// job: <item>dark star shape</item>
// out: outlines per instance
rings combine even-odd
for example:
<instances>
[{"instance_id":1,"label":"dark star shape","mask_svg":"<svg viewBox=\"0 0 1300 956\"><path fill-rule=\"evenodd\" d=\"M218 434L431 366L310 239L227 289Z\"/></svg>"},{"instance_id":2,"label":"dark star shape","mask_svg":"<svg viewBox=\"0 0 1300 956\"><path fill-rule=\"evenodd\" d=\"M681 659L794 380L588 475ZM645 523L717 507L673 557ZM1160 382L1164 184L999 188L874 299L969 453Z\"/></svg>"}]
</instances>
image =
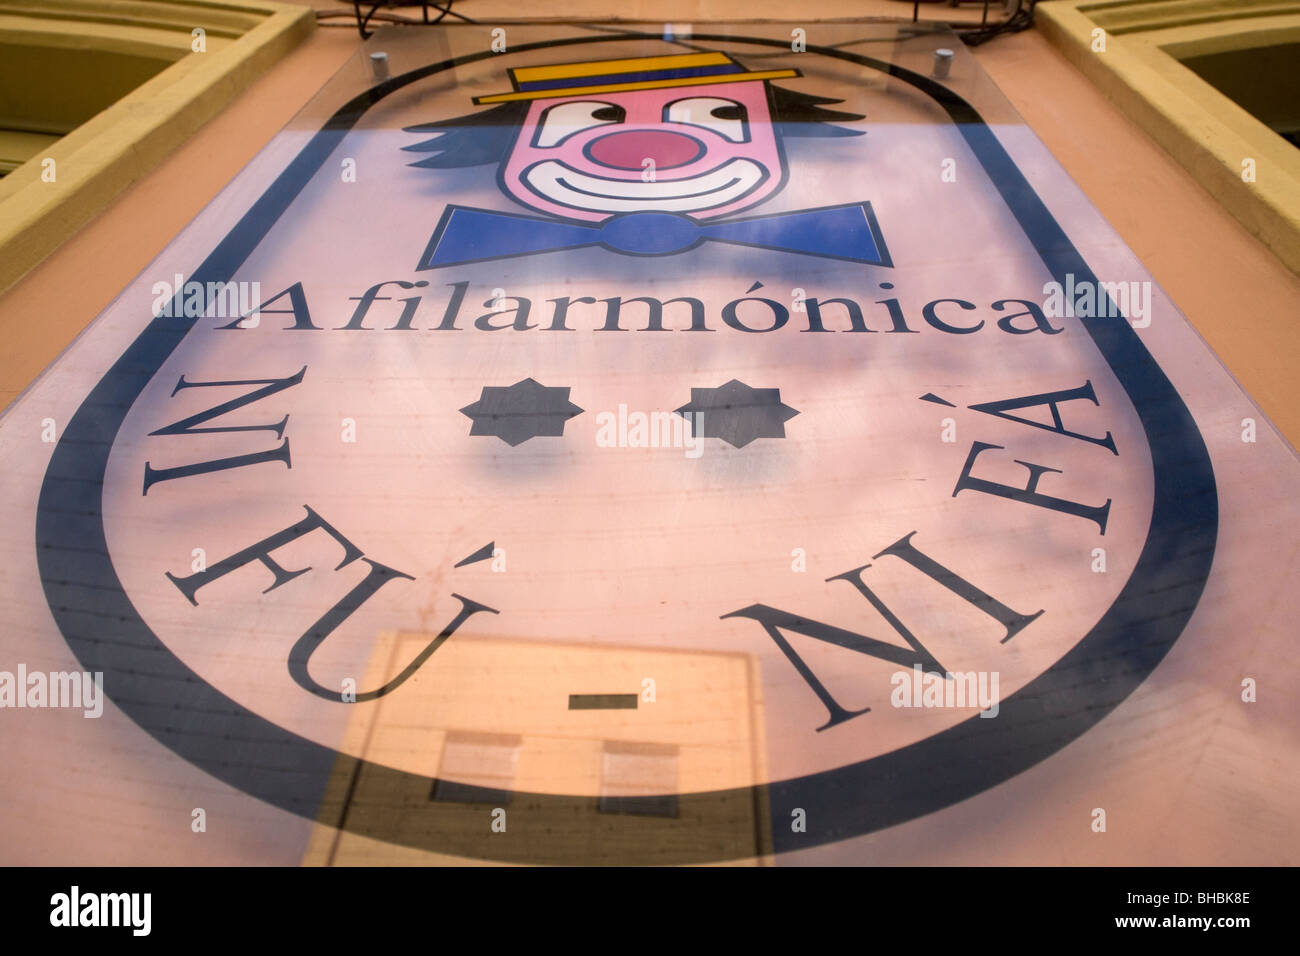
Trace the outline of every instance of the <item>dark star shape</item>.
<instances>
[{"instance_id":1,"label":"dark star shape","mask_svg":"<svg viewBox=\"0 0 1300 956\"><path fill-rule=\"evenodd\" d=\"M536 436L563 436L565 421L585 411L569 401L570 387L545 387L530 377L507 387L484 386L478 401L459 410L473 420L470 435L499 437L511 446L516 446Z\"/></svg>"},{"instance_id":2,"label":"dark star shape","mask_svg":"<svg viewBox=\"0 0 1300 956\"><path fill-rule=\"evenodd\" d=\"M734 379L717 388L692 388L692 401L675 411L691 421L693 435L697 437L717 437L736 447L743 447L755 439L764 437L785 438L784 423L800 412L780 402L780 388L755 388ZM691 411L701 418L687 416Z\"/></svg>"}]
</instances>

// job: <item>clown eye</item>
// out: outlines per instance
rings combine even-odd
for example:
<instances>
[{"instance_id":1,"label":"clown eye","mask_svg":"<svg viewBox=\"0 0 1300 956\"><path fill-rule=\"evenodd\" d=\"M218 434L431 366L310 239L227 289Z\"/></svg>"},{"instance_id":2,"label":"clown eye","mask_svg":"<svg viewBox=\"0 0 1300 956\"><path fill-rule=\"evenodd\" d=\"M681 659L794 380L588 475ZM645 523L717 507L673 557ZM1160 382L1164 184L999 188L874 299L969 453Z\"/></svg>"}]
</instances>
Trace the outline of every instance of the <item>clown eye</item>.
<instances>
[{"instance_id":1,"label":"clown eye","mask_svg":"<svg viewBox=\"0 0 1300 956\"><path fill-rule=\"evenodd\" d=\"M542 115L533 145L540 147L553 147L574 133L597 126L624 122L627 112L621 107L606 103L590 101L577 101L558 104L547 109Z\"/></svg>"},{"instance_id":2,"label":"clown eye","mask_svg":"<svg viewBox=\"0 0 1300 956\"><path fill-rule=\"evenodd\" d=\"M734 142L743 142L747 140L747 112L744 106L734 101L713 97L694 97L673 102L665 108L664 117L667 122L688 124L709 129Z\"/></svg>"}]
</instances>

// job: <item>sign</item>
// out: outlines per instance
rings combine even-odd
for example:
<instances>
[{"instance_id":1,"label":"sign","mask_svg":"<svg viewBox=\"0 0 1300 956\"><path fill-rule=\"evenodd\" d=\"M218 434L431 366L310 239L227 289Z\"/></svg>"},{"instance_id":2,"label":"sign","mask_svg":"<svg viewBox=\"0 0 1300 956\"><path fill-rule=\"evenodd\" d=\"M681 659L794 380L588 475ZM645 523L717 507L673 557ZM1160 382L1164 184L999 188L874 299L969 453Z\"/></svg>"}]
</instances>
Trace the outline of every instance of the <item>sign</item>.
<instances>
[{"instance_id":1,"label":"sign","mask_svg":"<svg viewBox=\"0 0 1300 956\"><path fill-rule=\"evenodd\" d=\"M952 36L889 25L824 25L817 36L771 24L680 31L562 26L381 31L3 418L6 602L16 613L9 705L59 768L92 739L118 750L100 780L69 782L52 769L5 787L20 804L46 793L77 811L86 792L130 811L161 861L192 860L217 820L243 860L692 863L742 859L874 863L877 845L920 862L1048 862L1145 857L1106 841L1107 827L1159 826L1133 740L1174 751L1204 715L1244 722L1294 697L1252 656L1251 641L1292 619L1297 466L1289 449L962 50L939 80L934 55ZM82 698L102 692L102 725L67 718L51 677L42 705L29 691L37 671L89 674ZM973 860L957 843L1007 829L1007 809L1055 838ZM1212 817L1202 863L1225 858L1215 839L1240 825ZM1186 783L1171 815L1195 818L1195 783ZM1268 515L1266 537L1243 537L1249 507ZM386 52L391 78L375 80L366 56Z\"/></svg>"}]
</instances>

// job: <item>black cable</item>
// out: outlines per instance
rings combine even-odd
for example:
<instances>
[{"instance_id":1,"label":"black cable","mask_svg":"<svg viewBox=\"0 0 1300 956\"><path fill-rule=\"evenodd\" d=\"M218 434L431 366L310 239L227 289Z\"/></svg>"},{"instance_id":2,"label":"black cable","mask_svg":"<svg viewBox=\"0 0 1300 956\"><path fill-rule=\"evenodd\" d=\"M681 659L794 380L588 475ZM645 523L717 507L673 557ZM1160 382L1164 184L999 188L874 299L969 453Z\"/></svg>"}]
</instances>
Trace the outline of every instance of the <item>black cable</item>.
<instances>
[{"instance_id":1,"label":"black cable","mask_svg":"<svg viewBox=\"0 0 1300 956\"><path fill-rule=\"evenodd\" d=\"M318 21L349 15L353 18L363 38L369 38L366 29L371 20L407 25L430 25L439 23L449 16L465 23L478 24L476 20L452 9L454 0L399 0L350 0L355 8L351 15L346 11L316 11ZM938 0L914 0L914 22L943 24L951 28L967 46L978 46L1004 34L1020 32L1033 26L1034 11L1039 0L1017 0L1016 7L1005 19L990 26L985 21L978 25L962 22L916 19L916 12L921 2L938 2ZM387 12L379 13L380 8L398 9L417 5L423 9L423 19L416 19ZM428 10L431 6L439 14L432 20L428 19ZM361 14L361 4L371 3L369 13ZM322 23L321 26L341 26L341 24ZM857 41L851 41L843 45L851 45Z\"/></svg>"},{"instance_id":2,"label":"black cable","mask_svg":"<svg viewBox=\"0 0 1300 956\"><path fill-rule=\"evenodd\" d=\"M479 22L452 9L455 0L381 0L340 0L344 3L351 2L353 9L350 14L346 11L316 11L316 17L318 21L345 16L352 18L362 39L366 39L371 35L367 28L372 19L383 22L407 25L431 25L439 23L449 16L474 25ZM390 10L416 6L421 7L422 17L417 19L389 12L379 13L381 6ZM429 7L439 12L433 20L429 18ZM369 10L363 14L362 5L369 3ZM322 23L323 26L335 26L340 24Z\"/></svg>"},{"instance_id":3,"label":"black cable","mask_svg":"<svg viewBox=\"0 0 1300 956\"><path fill-rule=\"evenodd\" d=\"M449 15L463 22L477 25L479 21L456 12L452 8L454 0L446 0L446 7L441 7L435 0L431 0L429 5L441 11L441 12L436 22Z\"/></svg>"},{"instance_id":4,"label":"black cable","mask_svg":"<svg viewBox=\"0 0 1300 956\"><path fill-rule=\"evenodd\" d=\"M989 27L966 30L957 29L958 34L967 46L976 46L1007 33L1020 32L1033 26L1034 12L1038 0L1017 0L1016 9L1002 22Z\"/></svg>"}]
</instances>

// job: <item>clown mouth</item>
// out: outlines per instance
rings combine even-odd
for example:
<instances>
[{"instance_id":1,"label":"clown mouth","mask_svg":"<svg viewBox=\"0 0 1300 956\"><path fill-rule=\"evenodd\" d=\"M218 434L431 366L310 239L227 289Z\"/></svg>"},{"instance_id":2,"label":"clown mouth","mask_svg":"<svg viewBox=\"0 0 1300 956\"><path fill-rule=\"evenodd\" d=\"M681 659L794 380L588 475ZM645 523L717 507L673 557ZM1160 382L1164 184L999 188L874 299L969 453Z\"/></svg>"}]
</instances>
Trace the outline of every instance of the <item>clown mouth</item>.
<instances>
[{"instance_id":1,"label":"clown mouth","mask_svg":"<svg viewBox=\"0 0 1300 956\"><path fill-rule=\"evenodd\" d=\"M521 178L531 190L551 202L588 211L618 213L655 209L680 212L695 211L721 206L741 198L769 177L764 167L748 159L735 158L712 170L691 178L650 182L605 178L581 173L556 160L547 160L528 168Z\"/></svg>"}]
</instances>

